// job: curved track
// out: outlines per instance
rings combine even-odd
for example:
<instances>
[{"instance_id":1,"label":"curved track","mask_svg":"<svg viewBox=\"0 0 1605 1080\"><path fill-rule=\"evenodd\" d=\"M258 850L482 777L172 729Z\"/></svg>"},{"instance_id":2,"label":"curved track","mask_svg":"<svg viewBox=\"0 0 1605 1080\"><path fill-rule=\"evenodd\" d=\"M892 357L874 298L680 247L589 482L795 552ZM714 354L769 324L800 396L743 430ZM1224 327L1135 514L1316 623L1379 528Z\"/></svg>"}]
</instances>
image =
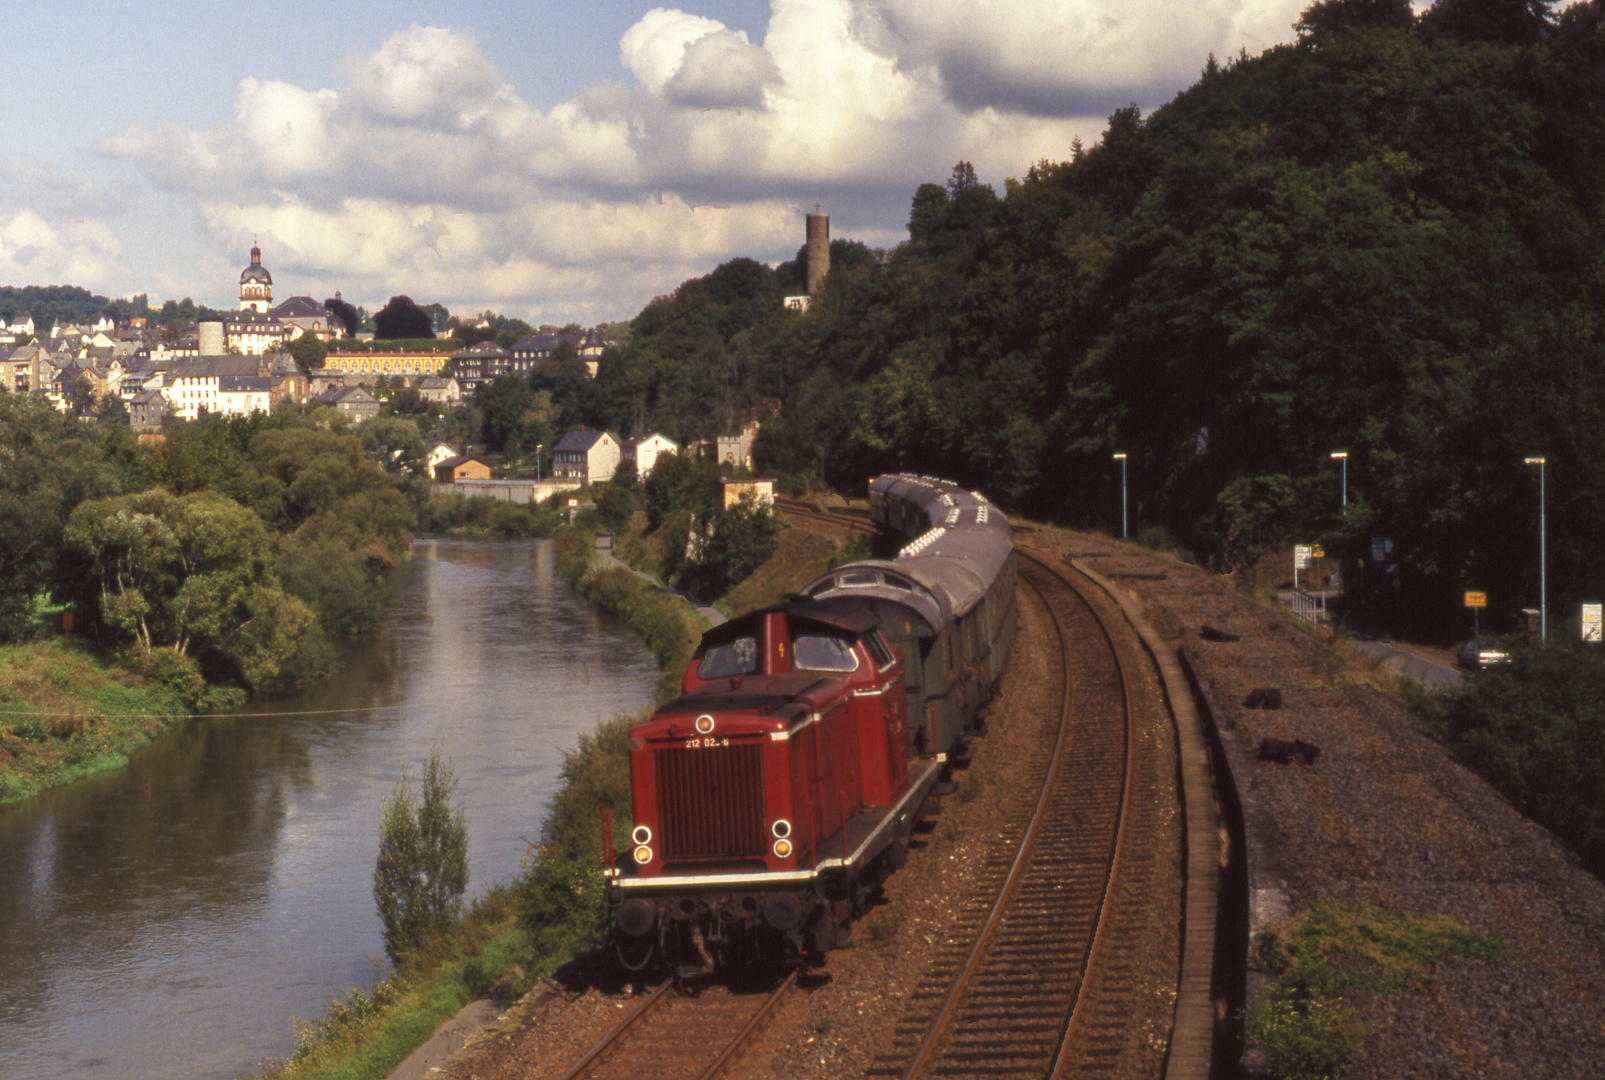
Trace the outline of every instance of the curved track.
<instances>
[{"instance_id":1,"label":"curved track","mask_svg":"<svg viewBox=\"0 0 1605 1080\"><path fill-rule=\"evenodd\" d=\"M710 987L700 992L677 992L672 980L659 985L629 1014L567 1071L561 1079L654 1077L660 1080L707 1080L726 1075L794 989L797 977L795 971L769 993L738 994L725 987Z\"/></svg>"},{"instance_id":2,"label":"curved track","mask_svg":"<svg viewBox=\"0 0 1605 1080\"><path fill-rule=\"evenodd\" d=\"M1060 716L1030 766L1041 787L1011 815L991 858L974 871L971 906L960 913L927 977L911 997L893 1043L876 1058L871 1075L906 1077L967 1075L1045 1077L1113 1072L1132 1037L1120 987L1133 981L1132 936L1119 928L1142 902L1160 826L1149 799L1134 814L1132 804L1140 754L1133 717L1131 674L1152 665L1104 591L1079 572L1069 572L1019 549L1021 583L1035 592L1051 616L1063 677ZM853 531L870 530L863 513L788 502L786 512Z\"/></svg>"}]
</instances>

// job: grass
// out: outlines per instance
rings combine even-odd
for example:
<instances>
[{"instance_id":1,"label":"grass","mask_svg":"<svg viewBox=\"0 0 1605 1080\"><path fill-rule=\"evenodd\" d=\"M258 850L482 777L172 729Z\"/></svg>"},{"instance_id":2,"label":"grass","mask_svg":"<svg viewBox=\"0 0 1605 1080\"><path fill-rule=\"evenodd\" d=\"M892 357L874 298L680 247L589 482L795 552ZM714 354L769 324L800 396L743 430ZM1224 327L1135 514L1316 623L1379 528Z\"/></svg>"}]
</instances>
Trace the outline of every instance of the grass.
<instances>
[{"instance_id":1,"label":"grass","mask_svg":"<svg viewBox=\"0 0 1605 1080\"><path fill-rule=\"evenodd\" d=\"M353 987L333 1001L317 1021L296 1020L296 1046L289 1059L264 1061L258 1076L280 1080L379 1080L429 1038L438 1025L484 995L499 978L509 993L518 993L556 967L556 960L548 957L544 965L533 965L528 936L518 923L514 889L501 885L477 902L450 938L433 951L414 958L370 989Z\"/></svg>"},{"instance_id":2,"label":"grass","mask_svg":"<svg viewBox=\"0 0 1605 1080\"><path fill-rule=\"evenodd\" d=\"M1250 1009L1246 1021L1251 1038L1263 1047L1275 1074L1285 1080L1334 1080L1344 1072L1371 1027L1352 1007L1346 995L1359 990L1393 995L1410 985L1434 982L1438 965L1454 960L1494 960L1510 955L1509 945L1473 931L1447 917L1381 911L1360 905L1320 901L1291 921L1256 936L1254 966L1276 978Z\"/></svg>"},{"instance_id":3,"label":"grass","mask_svg":"<svg viewBox=\"0 0 1605 1080\"><path fill-rule=\"evenodd\" d=\"M189 717L190 712L173 692L78 645L67 651L58 641L39 641L0 647L0 804L24 800L43 790L126 764L129 753L149 744L157 735Z\"/></svg>"}]
</instances>

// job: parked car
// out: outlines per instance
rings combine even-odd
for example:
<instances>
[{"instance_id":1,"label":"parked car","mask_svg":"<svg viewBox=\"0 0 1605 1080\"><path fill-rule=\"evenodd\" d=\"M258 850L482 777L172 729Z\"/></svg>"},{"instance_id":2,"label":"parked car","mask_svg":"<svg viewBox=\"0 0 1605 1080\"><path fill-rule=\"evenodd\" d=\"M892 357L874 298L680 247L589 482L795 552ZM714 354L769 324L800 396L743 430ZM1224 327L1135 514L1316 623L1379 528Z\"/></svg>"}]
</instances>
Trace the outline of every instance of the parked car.
<instances>
[{"instance_id":1,"label":"parked car","mask_svg":"<svg viewBox=\"0 0 1605 1080\"><path fill-rule=\"evenodd\" d=\"M1477 670L1493 664L1508 662L1510 657L1502 642L1471 640L1458 651L1457 660L1460 665L1469 669Z\"/></svg>"}]
</instances>

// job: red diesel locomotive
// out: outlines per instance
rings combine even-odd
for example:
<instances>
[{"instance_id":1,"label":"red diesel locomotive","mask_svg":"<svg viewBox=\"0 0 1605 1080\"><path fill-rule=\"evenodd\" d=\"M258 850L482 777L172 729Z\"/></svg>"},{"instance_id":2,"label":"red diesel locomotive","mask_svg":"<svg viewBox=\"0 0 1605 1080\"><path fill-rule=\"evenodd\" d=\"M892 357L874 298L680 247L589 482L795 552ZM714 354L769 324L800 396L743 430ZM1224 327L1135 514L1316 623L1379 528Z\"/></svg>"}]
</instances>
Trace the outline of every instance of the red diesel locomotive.
<instances>
[{"instance_id":1,"label":"red diesel locomotive","mask_svg":"<svg viewBox=\"0 0 1605 1080\"><path fill-rule=\"evenodd\" d=\"M851 927L887 874L904 864L914 819L944 773L949 753L973 733L998 683L1015 629L1014 559L1006 520L980 496L944 482L896 475L871 482L871 515L896 535L917 537L894 559L858 562L823 575L789 603L753 612L707 631L683 678L682 694L630 733L633 815L632 848L608 868L613 940L622 963L634 970L658 960L710 970L741 958L813 958L850 941Z\"/></svg>"}]
</instances>

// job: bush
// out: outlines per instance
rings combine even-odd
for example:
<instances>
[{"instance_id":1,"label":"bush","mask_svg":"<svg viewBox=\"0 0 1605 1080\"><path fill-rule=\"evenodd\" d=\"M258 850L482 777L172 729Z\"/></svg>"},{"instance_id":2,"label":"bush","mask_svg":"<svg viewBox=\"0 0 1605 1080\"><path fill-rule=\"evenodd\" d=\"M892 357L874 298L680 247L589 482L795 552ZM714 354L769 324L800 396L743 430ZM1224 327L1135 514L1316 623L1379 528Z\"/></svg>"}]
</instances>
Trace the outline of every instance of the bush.
<instances>
[{"instance_id":1,"label":"bush","mask_svg":"<svg viewBox=\"0 0 1605 1080\"><path fill-rule=\"evenodd\" d=\"M1572 656L1557 649L1517 648L1511 661L1478 674L1469 687L1449 697L1442 706L1451 749L1530 817L1553 832L1578 851L1591 872L1605 877L1605 654L1591 649Z\"/></svg>"},{"instance_id":2,"label":"bush","mask_svg":"<svg viewBox=\"0 0 1605 1080\"><path fill-rule=\"evenodd\" d=\"M443 935L459 914L468 879L467 828L463 809L452 810L449 802L457 784L449 762L443 761L438 747L432 751L423 771L421 799L415 800L405 773L385 804L381 828L380 848L373 879L374 895L383 926L385 952L397 963L408 953Z\"/></svg>"},{"instance_id":3,"label":"bush","mask_svg":"<svg viewBox=\"0 0 1605 1080\"><path fill-rule=\"evenodd\" d=\"M692 556L678 573L676 583L689 594L710 600L722 595L749 576L772 557L779 544L779 521L769 508L757 505L750 496L744 495L737 505L729 508L713 520L709 535L701 540Z\"/></svg>"},{"instance_id":4,"label":"bush","mask_svg":"<svg viewBox=\"0 0 1605 1080\"><path fill-rule=\"evenodd\" d=\"M1271 994L1249 1013L1248 1025L1250 1037L1262 1046L1273 1071L1282 1080L1334 1080L1342 1074L1358 1046L1354 1021L1349 1012L1330 1000L1318 998L1300 1001L1286 994Z\"/></svg>"}]
</instances>

